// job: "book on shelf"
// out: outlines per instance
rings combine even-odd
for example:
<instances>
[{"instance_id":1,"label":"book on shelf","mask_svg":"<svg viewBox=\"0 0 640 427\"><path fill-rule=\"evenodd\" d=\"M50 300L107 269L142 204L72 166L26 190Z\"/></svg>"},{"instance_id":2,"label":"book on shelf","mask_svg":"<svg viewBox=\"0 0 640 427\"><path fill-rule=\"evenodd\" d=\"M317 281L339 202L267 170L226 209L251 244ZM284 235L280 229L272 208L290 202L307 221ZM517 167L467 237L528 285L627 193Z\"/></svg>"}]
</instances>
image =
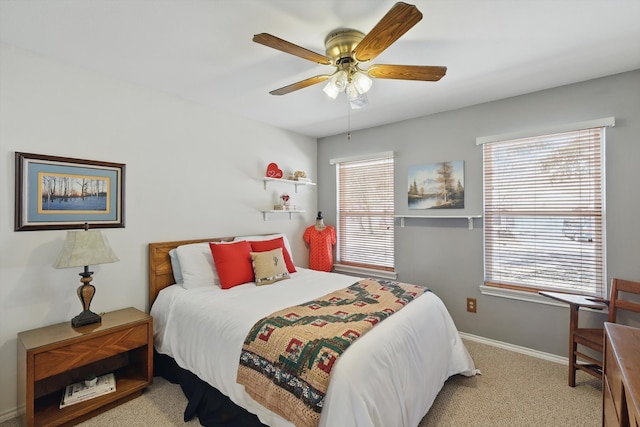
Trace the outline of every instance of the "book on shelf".
<instances>
[{"instance_id":1,"label":"book on shelf","mask_svg":"<svg viewBox=\"0 0 640 427\"><path fill-rule=\"evenodd\" d=\"M59 406L61 408L78 403L116 391L116 383L114 373L109 373L96 378L95 384L91 385L88 381L83 381L71 384L66 387Z\"/></svg>"}]
</instances>

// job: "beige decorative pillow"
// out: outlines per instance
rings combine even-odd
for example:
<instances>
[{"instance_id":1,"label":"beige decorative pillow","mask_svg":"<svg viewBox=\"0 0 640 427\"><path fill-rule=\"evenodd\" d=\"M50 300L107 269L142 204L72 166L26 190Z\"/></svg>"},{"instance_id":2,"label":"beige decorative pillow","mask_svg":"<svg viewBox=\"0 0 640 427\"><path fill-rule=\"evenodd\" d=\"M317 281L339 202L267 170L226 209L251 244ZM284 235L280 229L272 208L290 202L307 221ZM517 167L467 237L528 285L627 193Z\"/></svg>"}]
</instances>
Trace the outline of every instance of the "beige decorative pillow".
<instances>
[{"instance_id":1,"label":"beige decorative pillow","mask_svg":"<svg viewBox=\"0 0 640 427\"><path fill-rule=\"evenodd\" d=\"M256 285L261 285L270 284L280 280L289 279L290 277L284 258L282 248L279 248L268 251L262 252L250 252L255 278Z\"/></svg>"}]
</instances>

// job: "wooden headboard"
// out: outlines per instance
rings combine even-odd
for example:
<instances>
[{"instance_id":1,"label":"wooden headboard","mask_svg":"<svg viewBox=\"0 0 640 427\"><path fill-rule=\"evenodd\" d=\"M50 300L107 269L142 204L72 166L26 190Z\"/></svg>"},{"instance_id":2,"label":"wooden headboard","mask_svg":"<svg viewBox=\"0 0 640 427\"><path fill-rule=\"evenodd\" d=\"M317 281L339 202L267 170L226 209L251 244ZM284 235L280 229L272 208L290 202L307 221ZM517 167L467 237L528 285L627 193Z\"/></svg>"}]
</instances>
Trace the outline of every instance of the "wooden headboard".
<instances>
[{"instance_id":1,"label":"wooden headboard","mask_svg":"<svg viewBox=\"0 0 640 427\"><path fill-rule=\"evenodd\" d=\"M196 239L175 241L149 243L149 276L148 280L149 290L149 311L159 292L166 287L175 283L169 253L170 250L182 245L194 243L198 243L218 241L232 241L234 237L219 237L213 238Z\"/></svg>"}]
</instances>

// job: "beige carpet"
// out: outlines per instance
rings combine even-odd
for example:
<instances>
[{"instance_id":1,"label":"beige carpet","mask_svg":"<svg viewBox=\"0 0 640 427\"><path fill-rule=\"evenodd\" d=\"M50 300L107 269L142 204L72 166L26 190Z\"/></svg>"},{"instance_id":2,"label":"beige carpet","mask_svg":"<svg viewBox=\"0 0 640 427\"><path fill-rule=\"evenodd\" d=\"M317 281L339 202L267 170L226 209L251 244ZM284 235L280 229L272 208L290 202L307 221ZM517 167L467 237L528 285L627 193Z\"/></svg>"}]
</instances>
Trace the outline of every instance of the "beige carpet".
<instances>
[{"instance_id":1,"label":"beige carpet","mask_svg":"<svg viewBox=\"0 0 640 427\"><path fill-rule=\"evenodd\" d=\"M576 388L567 387L567 370L566 366L471 341L464 341L482 375L469 378L456 376L446 382L429 412L418 427L443 426L530 426L543 427L568 426L585 427L601 425L601 382L581 372L578 373ZM182 420L186 400L178 386L156 377L153 384L142 396L80 424L83 427L138 426L164 427L185 425L199 426L197 419L185 424ZM16 419L0 423L0 427L18 427Z\"/></svg>"},{"instance_id":2,"label":"beige carpet","mask_svg":"<svg viewBox=\"0 0 640 427\"><path fill-rule=\"evenodd\" d=\"M538 427L573 426L580 427L601 426L602 402L601 381L581 371L577 373L576 388L568 387L568 366L551 362L467 340L465 344L482 375L469 378L457 376L448 379L429 411L418 427L443 426L506 426L517 427L534 426Z\"/></svg>"}]
</instances>

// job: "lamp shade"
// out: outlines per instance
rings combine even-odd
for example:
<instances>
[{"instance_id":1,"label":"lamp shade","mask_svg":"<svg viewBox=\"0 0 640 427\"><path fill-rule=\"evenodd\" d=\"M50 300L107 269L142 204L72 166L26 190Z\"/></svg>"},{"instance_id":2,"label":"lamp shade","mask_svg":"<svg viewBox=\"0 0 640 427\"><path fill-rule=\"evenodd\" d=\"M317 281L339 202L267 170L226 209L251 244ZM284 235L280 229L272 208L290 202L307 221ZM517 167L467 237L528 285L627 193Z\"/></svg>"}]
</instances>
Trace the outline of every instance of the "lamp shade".
<instances>
[{"instance_id":1,"label":"lamp shade","mask_svg":"<svg viewBox=\"0 0 640 427\"><path fill-rule=\"evenodd\" d=\"M67 231L66 239L58 260L53 266L56 268L68 268L109 263L120 261L112 250L106 238L100 230L89 230L83 231L76 230L72 231Z\"/></svg>"}]
</instances>

